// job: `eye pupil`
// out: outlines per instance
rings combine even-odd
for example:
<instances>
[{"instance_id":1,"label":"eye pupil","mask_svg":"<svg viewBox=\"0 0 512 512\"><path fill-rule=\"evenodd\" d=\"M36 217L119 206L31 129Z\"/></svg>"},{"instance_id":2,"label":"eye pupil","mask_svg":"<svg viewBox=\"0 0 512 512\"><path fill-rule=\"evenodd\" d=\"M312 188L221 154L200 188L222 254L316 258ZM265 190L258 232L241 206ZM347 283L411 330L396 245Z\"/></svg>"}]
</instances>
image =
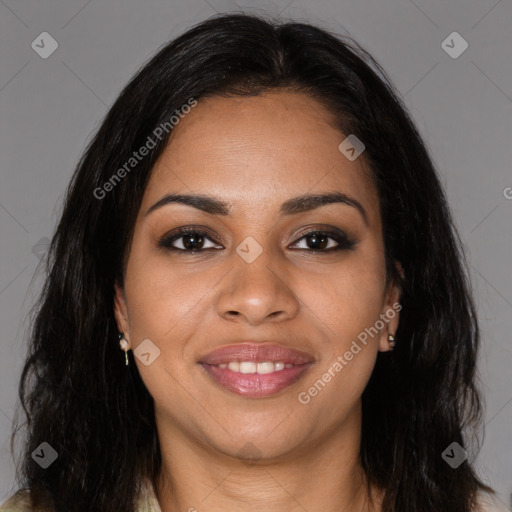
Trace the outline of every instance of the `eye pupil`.
<instances>
[{"instance_id":1,"label":"eye pupil","mask_svg":"<svg viewBox=\"0 0 512 512\"><path fill-rule=\"evenodd\" d=\"M188 249L197 249L196 245L202 246L203 241L204 237L202 235L194 233L190 233L183 236L183 245Z\"/></svg>"},{"instance_id":2,"label":"eye pupil","mask_svg":"<svg viewBox=\"0 0 512 512\"><path fill-rule=\"evenodd\" d=\"M328 239L329 237L323 234L319 234L315 233L307 236L308 243L308 247L315 249L323 249L327 247L328 243Z\"/></svg>"}]
</instances>

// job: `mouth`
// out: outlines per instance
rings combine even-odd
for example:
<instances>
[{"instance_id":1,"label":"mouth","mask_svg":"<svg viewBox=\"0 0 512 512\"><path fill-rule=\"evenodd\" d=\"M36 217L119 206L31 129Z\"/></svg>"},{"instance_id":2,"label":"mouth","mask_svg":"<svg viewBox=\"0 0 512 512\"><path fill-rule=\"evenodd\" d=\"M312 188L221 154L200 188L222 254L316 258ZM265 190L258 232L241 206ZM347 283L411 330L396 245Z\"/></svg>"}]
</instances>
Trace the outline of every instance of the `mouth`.
<instances>
[{"instance_id":1,"label":"mouth","mask_svg":"<svg viewBox=\"0 0 512 512\"><path fill-rule=\"evenodd\" d=\"M313 357L306 353L276 344L244 343L220 348L208 354L200 359L199 363L219 386L231 392L249 398L262 398L271 396L297 382L314 362Z\"/></svg>"}]
</instances>

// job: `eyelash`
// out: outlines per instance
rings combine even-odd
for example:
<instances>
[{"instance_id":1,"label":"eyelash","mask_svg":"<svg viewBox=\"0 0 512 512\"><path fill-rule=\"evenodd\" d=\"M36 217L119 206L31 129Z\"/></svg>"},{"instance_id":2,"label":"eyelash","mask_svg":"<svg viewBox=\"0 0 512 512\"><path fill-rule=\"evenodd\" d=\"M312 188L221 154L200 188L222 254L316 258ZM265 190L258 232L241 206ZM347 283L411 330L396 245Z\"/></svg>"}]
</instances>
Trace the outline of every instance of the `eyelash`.
<instances>
[{"instance_id":1,"label":"eyelash","mask_svg":"<svg viewBox=\"0 0 512 512\"><path fill-rule=\"evenodd\" d=\"M352 250L356 243L348 237L342 232L337 232L315 229L302 234L302 236L293 244L296 244L303 239L314 234L319 235L324 235L338 243L338 246L325 249L313 249L305 248L297 249L314 254L323 254L343 250ZM183 249L172 246L172 243L188 234L194 234L206 238L213 243L217 243L209 235L205 230L193 228L182 228L178 230L170 235L165 235L158 244L159 247L170 251L185 253L193 255L211 250L218 250L220 249L209 248L197 250L193 250Z\"/></svg>"}]
</instances>

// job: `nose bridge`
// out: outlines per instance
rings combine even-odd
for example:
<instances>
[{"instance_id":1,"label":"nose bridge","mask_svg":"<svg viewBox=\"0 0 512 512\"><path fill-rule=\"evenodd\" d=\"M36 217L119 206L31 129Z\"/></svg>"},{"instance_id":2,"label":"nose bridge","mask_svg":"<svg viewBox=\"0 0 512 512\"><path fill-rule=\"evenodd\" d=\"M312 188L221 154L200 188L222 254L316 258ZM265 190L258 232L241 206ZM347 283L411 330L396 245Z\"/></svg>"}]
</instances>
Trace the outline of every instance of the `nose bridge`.
<instances>
[{"instance_id":1,"label":"nose bridge","mask_svg":"<svg viewBox=\"0 0 512 512\"><path fill-rule=\"evenodd\" d=\"M262 246L254 238L248 237L233 251L232 270L228 275L229 283L226 283L218 302L218 311L221 316L242 316L249 322L253 324L263 321L266 317L292 318L298 311L298 302L284 274L280 275L279 267L276 263L276 254L271 248Z\"/></svg>"}]
</instances>

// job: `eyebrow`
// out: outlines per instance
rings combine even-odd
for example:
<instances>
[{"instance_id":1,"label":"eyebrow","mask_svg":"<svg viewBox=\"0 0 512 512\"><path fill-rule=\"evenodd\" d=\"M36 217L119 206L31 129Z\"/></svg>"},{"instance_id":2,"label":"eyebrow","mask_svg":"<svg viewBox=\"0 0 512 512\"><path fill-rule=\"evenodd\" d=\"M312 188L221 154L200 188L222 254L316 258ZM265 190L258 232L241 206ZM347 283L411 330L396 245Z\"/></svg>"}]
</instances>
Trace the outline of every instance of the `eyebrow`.
<instances>
[{"instance_id":1,"label":"eyebrow","mask_svg":"<svg viewBox=\"0 0 512 512\"><path fill-rule=\"evenodd\" d=\"M283 216L291 215L313 210L322 206L335 203L340 203L348 205L357 209L363 218L364 222L368 225L368 217L366 211L359 201L343 193L337 192L320 194L306 194L289 199L282 204L279 214ZM209 214L215 215L230 216L231 205L213 196L201 194L176 194L172 193L164 196L154 204L146 211L145 216L164 206L175 203L186 205L197 209Z\"/></svg>"}]
</instances>

